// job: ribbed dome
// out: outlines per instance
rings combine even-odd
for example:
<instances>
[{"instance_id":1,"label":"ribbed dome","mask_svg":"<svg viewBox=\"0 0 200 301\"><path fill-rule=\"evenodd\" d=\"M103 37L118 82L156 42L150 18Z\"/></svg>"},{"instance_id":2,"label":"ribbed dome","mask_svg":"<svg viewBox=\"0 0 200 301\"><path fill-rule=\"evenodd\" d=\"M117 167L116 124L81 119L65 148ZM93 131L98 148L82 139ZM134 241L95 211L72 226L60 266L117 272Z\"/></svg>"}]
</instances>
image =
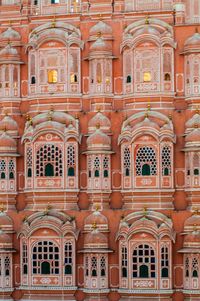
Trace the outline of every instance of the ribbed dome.
<instances>
[{"instance_id":1,"label":"ribbed dome","mask_svg":"<svg viewBox=\"0 0 200 301\"><path fill-rule=\"evenodd\" d=\"M110 52L110 53L112 52L111 45L109 42L105 41L100 37L101 38L99 38L91 45L90 50L92 52Z\"/></svg>"},{"instance_id":2,"label":"ribbed dome","mask_svg":"<svg viewBox=\"0 0 200 301\"><path fill-rule=\"evenodd\" d=\"M99 112L92 118L91 119L88 124L89 132L96 130L96 127L98 124L101 129L109 131L111 126L111 122L110 122L109 118L108 118L103 114L100 112Z\"/></svg>"},{"instance_id":3,"label":"ribbed dome","mask_svg":"<svg viewBox=\"0 0 200 301\"><path fill-rule=\"evenodd\" d=\"M7 46L0 51L0 62L9 61L13 61L18 62L20 61L20 57L17 50L10 45L12 44L8 44Z\"/></svg>"},{"instance_id":4,"label":"ribbed dome","mask_svg":"<svg viewBox=\"0 0 200 301\"><path fill-rule=\"evenodd\" d=\"M0 36L0 39L15 40L19 40L21 39L21 35L15 30L10 27L8 29L3 32Z\"/></svg>"},{"instance_id":5,"label":"ribbed dome","mask_svg":"<svg viewBox=\"0 0 200 301\"><path fill-rule=\"evenodd\" d=\"M200 246L200 232L198 231L194 231L188 234L184 237L184 246L187 246L188 244L192 245L190 244L199 244L199 248Z\"/></svg>"},{"instance_id":6,"label":"ribbed dome","mask_svg":"<svg viewBox=\"0 0 200 301\"><path fill-rule=\"evenodd\" d=\"M186 136L185 141L188 143L193 143L191 142L197 143L195 142L200 142L200 129L198 128L196 128Z\"/></svg>"},{"instance_id":7,"label":"ribbed dome","mask_svg":"<svg viewBox=\"0 0 200 301\"><path fill-rule=\"evenodd\" d=\"M200 226L200 216L199 214L195 214L193 215L186 220L184 224L184 228L189 227Z\"/></svg>"},{"instance_id":8,"label":"ribbed dome","mask_svg":"<svg viewBox=\"0 0 200 301\"><path fill-rule=\"evenodd\" d=\"M99 35L97 34L101 33L101 35L106 35L110 34L111 36L112 32L112 28L108 25L102 21L99 21L98 23L93 26L90 30L90 35Z\"/></svg>"},{"instance_id":9,"label":"ribbed dome","mask_svg":"<svg viewBox=\"0 0 200 301\"><path fill-rule=\"evenodd\" d=\"M159 125L152 121L147 117L145 117L145 119L141 122L137 124L133 127L133 130L137 129L142 127L153 128L159 131L160 129Z\"/></svg>"},{"instance_id":10,"label":"ribbed dome","mask_svg":"<svg viewBox=\"0 0 200 301\"><path fill-rule=\"evenodd\" d=\"M186 40L184 45L187 46L196 46L200 47L200 32L199 34L198 32L194 34Z\"/></svg>"},{"instance_id":11,"label":"ribbed dome","mask_svg":"<svg viewBox=\"0 0 200 301\"><path fill-rule=\"evenodd\" d=\"M4 131L0 137L0 153L5 153L3 152L10 153L16 152L16 141L5 132Z\"/></svg>"},{"instance_id":12,"label":"ribbed dome","mask_svg":"<svg viewBox=\"0 0 200 301\"><path fill-rule=\"evenodd\" d=\"M3 230L11 230L13 226L13 223L10 217L4 212L0 212L0 224Z\"/></svg>"},{"instance_id":13,"label":"ribbed dome","mask_svg":"<svg viewBox=\"0 0 200 301\"><path fill-rule=\"evenodd\" d=\"M84 245L85 248L108 248L108 241L106 236L97 229L94 229L93 231L89 233L85 236Z\"/></svg>"},{"instance_id":14,"label":"ribbed dome","mask_svg":"<svg viewBox=\"0 0 200 301\"><path fill-rule=\"evenodd\" d=\"M5 231L0 230L0 249L3 248L10 248L8 249L12 248L12 240L10 236L4 232Z\"/></svg>"},{"instance_id":15,"label":"ribbed dome","mask_svg":"<svg viewBox=\"0 0 200 301\"><path fill-rule=\"evenodd\" d=\"M104 133L99 129L96 129L96 131L88 137L87 142L88 151L89 150L110 150L111 148L111 140L109 136Z\"/></svg>"},{"instance_id":16,"label":"ribbed dome","mask_svg":"<svg viewBox=\"0 0 200 301\"><path fill-rule=\"evenodd\" d=\"M99 225L107 225L108 223L108 221L106 217L100 212L96 210L97 211L95 211L87 217L86 216L85 222L85 226L90 225L96 224Z\"/></svg>"},{"instance_id":17,"label":"ribbed dome","mask_svg":"<svg viewBox=\"0 0 200 301\"><path fill-rule=\"evenodd\" d=\"M16 131L18 130L18 126L16 121L11 117L7 115L0 121L0 130L6 129L8 131Z\"/></svg>"}]
</instances>

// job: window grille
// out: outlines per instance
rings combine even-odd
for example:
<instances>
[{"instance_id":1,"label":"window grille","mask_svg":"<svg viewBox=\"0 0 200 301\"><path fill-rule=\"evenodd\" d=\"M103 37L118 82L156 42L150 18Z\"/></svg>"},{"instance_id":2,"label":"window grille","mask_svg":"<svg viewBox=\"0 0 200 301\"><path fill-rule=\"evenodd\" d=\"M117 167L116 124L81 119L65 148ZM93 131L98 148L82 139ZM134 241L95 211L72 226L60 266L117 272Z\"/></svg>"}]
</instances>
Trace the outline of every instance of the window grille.
<instances>
[{"instance_id":1,"label":"window grille","mask_svg":"<svg viewBox=\"0 0 200 301\"><path fill-rule=\"evenodd\" d=\"M36 176L40 177L49 176L61 177L63 174L63 159L62 150L57 146L53 144L46 144L42 146L41 146L39 150L37 152L36 159L37 157L36 164Z\"/></svg>"},{"instance_id":2,"label":"window grille","mask_svg":"<svg viewBox=\"0 0 200 301\"><path fill-rule=\"evenodd\" d=\"M5 259L5 276L10 276L10 257L6 256Z\"/></svg>"},{"instance_id":3,"label":"window grille","mask_svg":"<svg viewBox=\"0 0 200 301\"><path fill-rule=\"evenodd\" d=\"M23 243L22 256L23 273L24 274L28 274L28 257L27 248L27 244L25 243Z\"/></svg>"},{"instance_id":4,"label":"window grille","mask_svg":"<svg viewBox=\"0 0 200 301\"><path fill-rule=\"evenodd\" d=\"M171 148L168 146L164 146L162 149L162 156L161 154L162 160L162 175L165 176L171 175Z\"/></svg>"},{"instance_id":5,"label":"window grille","mask_svg":"<svg viewBox=\"0 0 200 301\"><path fill-rule=\"evenodd\" d=\"M98 276L97 275L97 258L96 257L92 257L91 262L91 275L94 277Z\"/></svg>"},{"instance_id":6,"label":"window grille","mask_svg":"<svg viewBox=\"0 0 200 301\"><path fill-rule=\"evenodd\" d=\"M133 250L132 265L132 277L135 278L155 278L156 276L155 252L154 251L152 247L146 244L142 244L138 246Z\"/></svg>"},{"instance_id":7,"label":"window grille","mask_svg":"<svg viewBox=\"0 0 200 301\"><path fill-rule=\"evenodd\" d=\"M152 147L146 146L139 148L138 152L137 150L136 161L136 174L137 176L146 175L151 175L153 176L157 174L157 166L156 155L155 151Z\"/></svg>"},{"instance_id":8,"label":"window grille","mask_svg":"<svg viewBox=\"0 0 200 301\"><path fill-rule=\"evenodd\" d=\"M100 262L100 275L103 277L107 276L106 275L106 261L105 257L101 257Z\"/></svg>"},{"instance_id":9,"label":"window grille","mask_svg":"<svg viewBox=\"0 0 200 301\"><path fill-rule=\"evenodd\" d=\"M68 176L75 176L75 147L72 145L71 145L67 147L67 166Z\"/></svg>"},{"instance_id":10,"label":"window grille","mask_svg":"<svg viewBox=\"0 0 200 301\"><path fill-rule=\"evenodd\" d=\"M73 258L73 253L72 244L71 242L67 242L65 245L65 273L66 275L70 275L72 274Z\"/></svg>"},{"instance_id":11,"label":"window grille","mask_svg":"<svg viewBox=\"0 0 200 301\"><path fill-rule=\"evenodd\" d=\"M163 246L161 249L161 277L169 277L169 250L167 246Z\"/></svg>"},{"instance_id":12,"label":"window grille","mask_svg":"<svg viewBox=\"0 0 200 301\"><path fill-rule=\"evenodd\" d=\"M33 248L32 253L32 270L33 274L59 274L59 249L53 242L47 241L41 241L36 244Z\"/></svg>"},{"instance_id":13,"label":"window grille","mask_svg":"<svg viewBox=\"0 0 200 301\"><path fill-rule=\"evenodd\" d=\"M127 249L126 247L122 247L121 256L122 256L121 260L122 276L124 278L128 277L128 270L127 272L128 266L128 258Z\"/></svg>"},{"instance_id":14,"label":"window grille","mask_svg":"<svg viewBox=\"0 0 200 301\"><path fill-rule=\"evenodd\" d=\"M0 160L0 179L5 179L6 177L6 161L4 160Z\"/></svg>"},{"instance_id":15,"label":"window grille","mask_svg":"<svg viewBox=\"0 0 200 301\"><path fill-rule=\"evenodd\" d=\"M100 177L100 161L98 157L96 157L94 161L94 176L96 177Z\"/></svg>"},{"instance_id":16,"label":"window grille","mask_svg":"<svg viewBox=\"0 0 200 301\"><path fill-rule=\"evenodd\" d=\"M124 164L123 163L124 167L124 172L125 176L130 176L130 151L128 147L127 146L124 150L124 158L123 162Z\"/></svg>"},{"instance_id":17,"label":"window grille","mask_svg":"<svg viewBox=\"0 0 200 301\"><path fill-rule=\"evenodd\" d=\"M186 257L185 262L185 277L189 277L190 273L189 270L190 272L189 263L189 259L190 258Z\"/></svg>"},{"instance_id":18,"label":"window grille","mask_svg":"<svg viewBox=\"0 0 200 301\"><path fill-rule=\"evenodd\" d=\"M9 163L9 179L14 179L15 165L14 161L12 160L10 160Z\"/></svg>"},{"instance_id":19,"label":"window grille","mask_svg":"<svg viewBox=\"0 0 200 301\"><path fill-rule=\"evenodd\" d=\"M198 277L199 271L199 262L197 257L194 257L192 260L192 277Z\"/></svg>"}]
</instances>

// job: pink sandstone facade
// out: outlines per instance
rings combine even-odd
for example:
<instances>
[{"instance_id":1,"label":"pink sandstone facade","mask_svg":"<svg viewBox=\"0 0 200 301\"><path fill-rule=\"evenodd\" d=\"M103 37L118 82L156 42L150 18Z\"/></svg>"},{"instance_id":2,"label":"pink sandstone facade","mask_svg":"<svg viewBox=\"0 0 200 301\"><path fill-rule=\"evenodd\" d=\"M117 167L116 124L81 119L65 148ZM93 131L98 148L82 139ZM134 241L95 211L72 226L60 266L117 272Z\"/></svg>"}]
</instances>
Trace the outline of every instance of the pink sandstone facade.
<instances>
[{"instance_id":1,"label":"pink sandstone facade","mask_svg":"<svg viewBox=\"0 0 200 301\"><path fill-rule=\"evenodd\" d=\"M200 301L200 72L200 0L0 0L0 300L43 301L84 301Z\"/></svg>"}]
</instances>

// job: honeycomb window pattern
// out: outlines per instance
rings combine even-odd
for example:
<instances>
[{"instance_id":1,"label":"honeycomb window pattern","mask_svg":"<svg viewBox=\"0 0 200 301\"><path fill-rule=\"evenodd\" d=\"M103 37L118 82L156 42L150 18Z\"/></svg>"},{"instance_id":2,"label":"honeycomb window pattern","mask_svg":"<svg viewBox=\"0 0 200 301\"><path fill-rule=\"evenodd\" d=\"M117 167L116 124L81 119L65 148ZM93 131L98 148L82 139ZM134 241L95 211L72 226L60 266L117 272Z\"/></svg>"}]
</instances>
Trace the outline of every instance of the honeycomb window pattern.
<instances>
[{"instance_id":1,"label":"honeycomb window pattern","mask_svg":"<svg viewBox=\"0 0 200 301\"><path fill-rule=\"evenodd\" d=\"M136 174L137 176L141 176L143 175L142 172L143 165L148 164L150 167L150 175L154 176L157 175L157 163L155 150L151 147L149 146L145 146L138 149L136 157Z\"/></svg>"},{"instance_id":2,"label":"honeycomb window pattern","mask_svg":"<svg viewBox=\"0 0 200 301\"><path fill-rule=\"evenodd\" d=\"M62 150L57 146L53 144L46 144L42 146L41 146L39 150L37 151L36 168L36 176L40 177L44 177L45 175L45 167L47 164L51 164L53 167L54 171L54 175L57 177L61 177L63 174L63 159Z\"/></svg>"},{"instance_id":3,"label":"honeycomb window pattern","mask_svg":"<svg viewBox=\"0 0 200 301\"><path fill-rule=\"evenodd\" d=\"M169 175L171 174L171 148L168 146L164 146L162 150L162 175L166 175L166 171L168 176Z\"/></svg>"}]
</instances>

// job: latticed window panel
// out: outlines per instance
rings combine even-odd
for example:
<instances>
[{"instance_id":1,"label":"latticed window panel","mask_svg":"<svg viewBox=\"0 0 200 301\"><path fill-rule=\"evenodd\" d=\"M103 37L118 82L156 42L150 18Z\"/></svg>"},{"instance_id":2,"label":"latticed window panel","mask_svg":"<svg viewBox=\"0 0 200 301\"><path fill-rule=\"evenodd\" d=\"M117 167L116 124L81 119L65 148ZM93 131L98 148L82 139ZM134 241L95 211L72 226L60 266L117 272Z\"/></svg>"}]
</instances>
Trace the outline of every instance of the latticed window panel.
<instances>
[{"instance_id":1,"label":"latticed window panel","mask_svg":"<svg viewBox=\"0 0 200 301\"><path fill-rule=\"evenodd\" d=\"M104 177L108 177L109 175L109 157L104 157L103 160L103 175Z\"/></svg>"},{"instance_id":2,"label":"latticed window panel","mask_svg":"<svg viewBox=\"0 0 200 301\"><path fill-rule=\"evenodd\" d=\"M167 246L163 246L161 249L161 277L169 277L169 248Z\"/></svg>"},{"instance_id":3,"label":"latticed window panel","mask_svg":"<svg viewBox=\"0 0 200 301\"><path fill-rule=\"evenodd\" d=\"M73 260L73 247L71 242L67 242L66 244L65 242L65 260L64 258L65 262L65 274L71 275L72 274Z\"/></svg>"},{"instance_id":4,"label":"latticed window panel","mask_svg":"<svg viewBox=\"0 0 200 301\"><path fill-rule=\"evenodd\" d=\"M146 244L142 244L138 246L133 250L132 261L132 277L135 278L155 278L156 274L155 253L154 249L150 246Z\"/></svg>"},{"instance_id":5,"label":"latticed window panel","mask_svg":"<svg viewBox=\"0 0 200 301\"><path fill-rule=\"evenodd\" d=\"M26 152L26 163L27 167L31 167L30 168L32 167L33 160L32 162L33 158L32 153L32 148L31 147L27 147Z\"/></svg>"},{"instance_id":6,"label":"latticed window panel","mask_svg":"<svg viewBox=\"0 0 200 301\"><path fill-rule=\"evenodd\" d=\"M42 146L41 146L36 155L36 176L44 177L45 176L60 176L60 178L63 174L63 156L62 151L60 147L53 144L46 144Z\"/></svg>"},{"instance_id":7,"label":"latticed window panel","mask_svg":"<svg viewBox=\"0 0 200 301\"><path fill-rule=\"evenodd\" d=\"M199 259L197 257L193 257L192 260L192 277L198 277L199 273Z\"/></svg>"},{"instance_id":8,"label":"latticed window panel","mask_svg":"<svg viewBox=\"0 0 200 301\"><path fill-rule=\"evenodd\" d=\"M33 274L59 274L59 249L53 242L49 241L42 241L35 244L35 245L32 250L32 270Z\"/></svg>"},{"instance_id":9,"label":"latticed window panel","mask_svg":"<svg viewBox=\"0 0 200 301\"><path fill-rule=\"evenodd\" d=\"M122 277L126 278L128 275L128 254L127 247L122 247L121 254L121 265L122 273Z\"/></svg>"},{"instance_id":10,"label":"latticed window panel","mask_svg":"<svg viewBox=\"0 0 200 301\"><path fill-rule=\"evenodd\" d=\"M145 146L138 149L136 157L136 174L137 176L146 175L153 175L151 176L157 175L157 163L155 150L151 147L149 146Z\"/></svg>"},{"instance_id":11,"label":"latticed window panel","mask_svg":"<svg viewBox=\"0 0 200 301\"><path fill-rule=\"evenodd\" d=\"M127 146L124 150L123 155L123 161L124 173L127 177L128 176L130 175L131 159L130 151L128 147Z\"/></svg>"},{"instance_id":12,"label":"latticed window panel","mask_svg":"<svg viewBox=\"0 0 200 301\"><path fill-rule=\"evenodd\" d=\"M106 260L104 256L103 255L100 259L100 275L103 277L107 276L106 275Z\"/></svg>"},{"instance_id":13,"label":"latticed window panel","mask_svg":"<svg viewBox=\"0 0 200 301\"><path fill-rule=\"evenodd\" d=\"M28 257L27 244L25 243L23 243L22 248L22 260L23 270L23 274L28 274Z\"/></svg>"},{"instance_id":14,"label":"latticed window panel","mask_svg":"<svg viewBox=\"0 0 200 301\"><path fill-rule=\"evenodd\" d=\"M91 275L94 277L98 276L97 275L97 258L93 256L91 259Z\"/></svg>"},{"instance_id":15,"label":"latticed window panel","mask_svg":"<svg viewBox=\"0 0 200 301\"><path fill-rule=\"evenodd\" d=\"M68 176L75 176L75 172L76 160L76 151L74 146L73 145L69 145L67 148L67 164Z\"/></svg>"},{"instance_id":16,"label":"latticed window panel","mask_svg":"<svg viewBox=\"0 0 200 301\"><path fill-rule=\"evenodd\" d=\"M11 266L10 257L6 256L4 260L5 270L5 276L10 276L11 270Z\"/></svg>"},{"instance_id":17,"label":"latticed window panel","mask_svg":"<svg viewBox=\"0 0 200 301\"><path fill-rule=\"evenodd\" d=\"M165 174L166 176L171 175L171 160L172 162L171 153L171 147L169 146L164 146L162 149L162 153L161 157L162 163L162 173L163 177Z\"/></svg>"},{"instance_id":18,"label":"latticed window panel","mask_svg":"<svg viewBox=\"0 0 200 301\"><path fill-rule=\"evenodd\" d=\"M190 273L189 272L190 270L189 259L187 256L185 259L185 277L189 277Z\"/></svg>"},{"instance_id":19,"label":"latticed window panel","mask_svg":"<svg viewBox=\"0 0 200 301\"><path fill-rule=\"evenodd\" d=\"M4 160L0 160L0 179L5 179L6 177L6 168L7 170L6 161Z\"/></svg>"}]
</instances>

